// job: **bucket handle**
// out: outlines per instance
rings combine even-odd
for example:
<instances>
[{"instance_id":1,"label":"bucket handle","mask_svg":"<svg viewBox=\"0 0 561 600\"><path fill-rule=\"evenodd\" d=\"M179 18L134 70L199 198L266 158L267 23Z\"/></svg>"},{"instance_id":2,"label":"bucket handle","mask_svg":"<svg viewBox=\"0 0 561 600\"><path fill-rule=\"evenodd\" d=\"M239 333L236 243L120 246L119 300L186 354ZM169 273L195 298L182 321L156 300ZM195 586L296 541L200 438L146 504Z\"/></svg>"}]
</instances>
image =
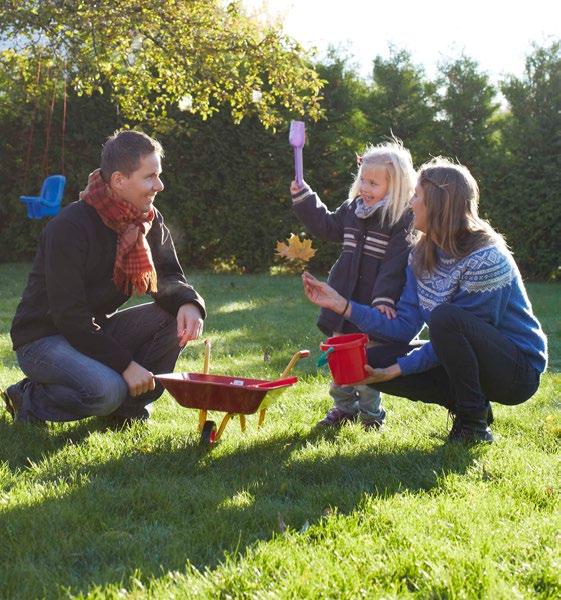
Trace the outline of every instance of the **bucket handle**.
<instances>
[{"instance_id":1,"label":"bucket handle","mask_svg":"<svg viewBox=\"0 0 561 600\"><path fill-rule=\"evenodd\" d=\"M320 353L320 355L317 362L317 367L320 368L328 363L328 355L334 351L334 347L330 346L326 351Z\"/></svg>"}]
</instances>

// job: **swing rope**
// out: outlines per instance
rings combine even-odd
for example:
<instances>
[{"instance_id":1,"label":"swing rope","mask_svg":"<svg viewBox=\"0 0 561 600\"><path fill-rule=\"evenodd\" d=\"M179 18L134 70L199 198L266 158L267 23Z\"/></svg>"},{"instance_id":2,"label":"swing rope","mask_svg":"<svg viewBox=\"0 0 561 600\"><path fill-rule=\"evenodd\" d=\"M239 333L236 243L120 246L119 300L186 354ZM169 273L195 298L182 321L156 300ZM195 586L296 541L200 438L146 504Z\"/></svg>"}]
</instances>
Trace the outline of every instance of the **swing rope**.
<instances>
[{"instance_id":1,"label":"swing rope","mask_svg":"<svg viewBox=\"0 0 561 600\"><path fill-rule=\"evenodd\" d=\"M66 65L65 63L64 74L64 80L63 103L62 130L61 133L61 172L64 176L65 166L64 162L65 154L65 134L66 130L67 110L67 84Z\"/></svg>"},{"instance_id":2,"label":"swing rope","mask_svg":"<svg viewBox=\"0 0 561 600\"><path fill-rule=\"evenodd\" d=\"M57 85L53 84L53 89L51 101L50 106L47 107L47 116L46 137L46 141L44 150L42 163L43 167L43 178L47 177L48 173L48 155L50 147L52 119L53 115L56 95L56 86Z\"/></svg>"},{"instance_id":3,"label":"swing rope","mask_svg":"<svg viewBox=\"0 0 561 600\"><path fill-rule=\"evenodd\" d=\"M39 96L37 93L36 97L30 125L30 131L27 148L23 174L23 188L26 189L28 181L31 158L32 147L37 113L39 106ZM37 65L37 72L35 84L37 89L39 84L41 73L41 62L39 61Z\"/></svg>"},{"instance_id":4,"label":"swing rope","mask_svg":"<svg viewBox=\"0 0 561 600\"><path fill-rule=\"evenodd\" d=\"M53 80L52 94L50 100L47 104L46 108L45 129L45 143L41 162L43 174L43 178L48 177L49 163L49 152L51 147L53 118L56 101L57 82ZM23 172L23 189L26 190L28 185L33 151L33 144L41 98L40 94L36 93L30 126ZM65 62L64 69L62 114L61 125L61 148L60 161L61 173L64 174L65 168L65 142L68 108L68 84ZM40 59L37 64L37 71L35 79L36 92L38 91L42 76L42 64ZM45 82L48 82L51 68L47 67L44 77Z\"/></svg>"}]
</instances>

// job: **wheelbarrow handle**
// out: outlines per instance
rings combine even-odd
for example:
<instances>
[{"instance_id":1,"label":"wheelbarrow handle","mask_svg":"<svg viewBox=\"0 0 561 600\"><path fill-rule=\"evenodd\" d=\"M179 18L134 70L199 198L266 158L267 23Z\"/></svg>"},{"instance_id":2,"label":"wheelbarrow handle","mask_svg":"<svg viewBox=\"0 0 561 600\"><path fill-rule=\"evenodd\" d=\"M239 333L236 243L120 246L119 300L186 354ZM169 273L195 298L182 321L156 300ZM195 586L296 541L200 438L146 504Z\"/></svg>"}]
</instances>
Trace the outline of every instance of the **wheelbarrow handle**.
<instances>
[{"instance_id":1,"label":"wheelbarrow handle","mask_svg":"<svg viewBox=\"0 0 561 600\"><path fill-rule=\"evenodd\" d=\"M208 375L210 367L210 360L211 342L208 338L204 340L205 349L204 347L204 360L203 373ZM202 432L206 422L208 413L206 409L199 409L199 424L198 426L199 432Z\"/></svg>"},{"instance_id":2,"label":"wheelbarrow handle","mask_svg":"<svg viewBox=\"0 0 561 600\"><path fill-rule=\"evenodd\" d=\"M292 357L290 361L285 369L280 376L280 378L284 378L288 375L296 363L301 359L309 356L310 353L309 350L300 350L295 353Z\"/></svg>"},{"instance_id":3,"label":"wheelbarrow handle","mask_svg":"<svg viewBox=\"0 0 561 600\"><path fill-rule=\"evenodd\" d=\"M205 339L204 344L205 344L204 355L204 362L203 373L205 374L209 374L210 363L210 359L211 343L210 339Z\"/></svg>"}]
</instances>

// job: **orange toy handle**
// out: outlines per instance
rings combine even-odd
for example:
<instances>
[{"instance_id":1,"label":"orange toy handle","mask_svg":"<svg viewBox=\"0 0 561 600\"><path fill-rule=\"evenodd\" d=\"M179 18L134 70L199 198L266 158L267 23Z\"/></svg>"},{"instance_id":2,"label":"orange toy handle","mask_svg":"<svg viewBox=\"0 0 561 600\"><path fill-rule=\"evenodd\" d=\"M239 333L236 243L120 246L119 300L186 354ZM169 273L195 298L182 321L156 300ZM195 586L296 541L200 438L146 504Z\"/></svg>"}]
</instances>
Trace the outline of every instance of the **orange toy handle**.
<instances>
[{"instance_id":1,"label":"orange toy handle","mask_svg":"<svg viewBox=\"0 0 561 600\"><path fill-rule=\"evenodd\" d=\"M309 350L300 350L293 355L290 361L285 369L280 376L281 379L287 376L297 362L301 359L309 356L310 353Z\"/></svg>"},{"instance_id":2,"label":"orange toy handle","mask_svg":"<svg viewBox=\"0 0 561 600\"><path fill-rule=\"evenodd\" d=\"M205 346L204 355L204 359L203 374L209 374L210 362L210 358L211 342L207 337L204 342ZM203 428L207 418L207 410L200 409L199 414L199 422L198 427L200 433Z\"/></svg>"}]
</instances>

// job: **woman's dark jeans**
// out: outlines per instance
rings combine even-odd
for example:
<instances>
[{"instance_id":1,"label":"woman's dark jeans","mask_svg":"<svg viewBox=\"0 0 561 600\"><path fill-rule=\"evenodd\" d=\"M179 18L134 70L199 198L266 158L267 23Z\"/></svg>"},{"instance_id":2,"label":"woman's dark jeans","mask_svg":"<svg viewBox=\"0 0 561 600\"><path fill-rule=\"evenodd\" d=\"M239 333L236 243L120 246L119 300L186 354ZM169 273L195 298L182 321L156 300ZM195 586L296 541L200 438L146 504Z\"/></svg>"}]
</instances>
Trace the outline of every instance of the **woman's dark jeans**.
<instances>
[{"instance_id":1,"label":"woman's dark jeans","mask_svg":"<svg viewBox=\"0 0 561 600\"><path fill-rule=\"evenodd\" d=\"M427 371L398 377L390 381L373 384L374 388L382 392L412 400L438 404L454 412L469 413L482 411L488 407L490 401L510 405L519 404L529 399L536 391L539 385L540 374L531 366L523 352L494 327L468 311L450 304L441 304L433 310L428 324L430 340L441 364ZM374 367L386 367L395 363L397 358L406 354L413 349L413 345L402 343L392 343L368 349L368 363Z\"/></svg>"}]
</instances>

